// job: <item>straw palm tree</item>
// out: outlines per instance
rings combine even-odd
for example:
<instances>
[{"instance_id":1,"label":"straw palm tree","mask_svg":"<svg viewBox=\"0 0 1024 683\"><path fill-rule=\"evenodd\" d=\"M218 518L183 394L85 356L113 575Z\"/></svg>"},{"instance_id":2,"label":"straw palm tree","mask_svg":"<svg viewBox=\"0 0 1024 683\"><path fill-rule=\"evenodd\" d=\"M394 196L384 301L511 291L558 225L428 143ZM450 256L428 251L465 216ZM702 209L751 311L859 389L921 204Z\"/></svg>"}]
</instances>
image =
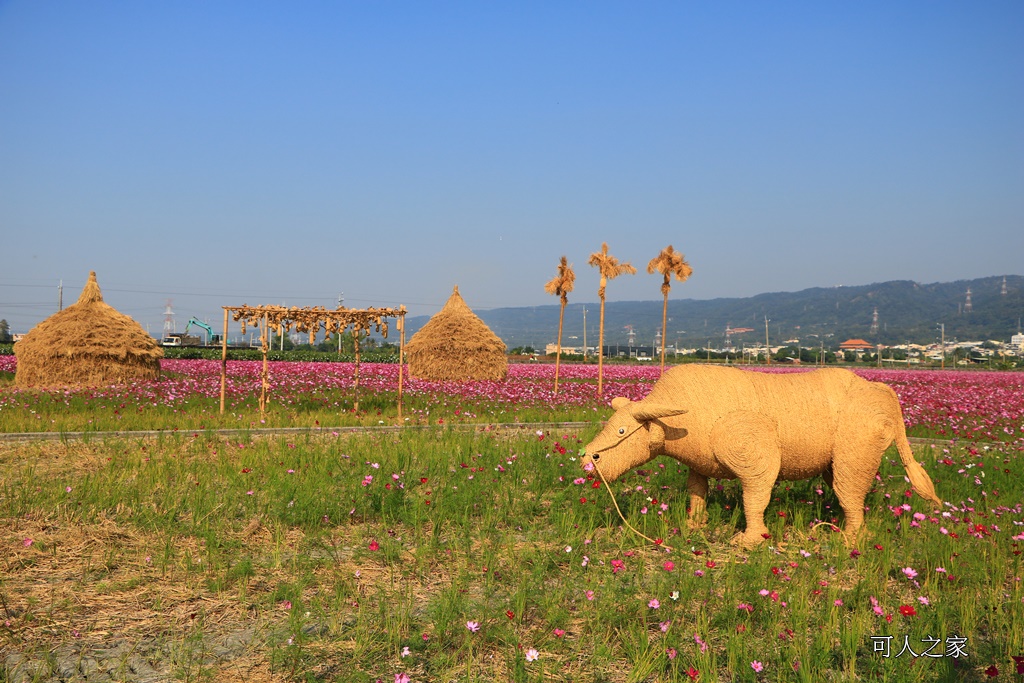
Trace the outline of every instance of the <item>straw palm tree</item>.
<instances>
[{"instance_id":1,"label":"straw palm tree","mask_svg":"<svg viewBox=\"0 0 1024 683\"><path fill-rule=\"evenodd\" d=\"M588 261L589 265L598 267L601 276L599 289L600 307L599 340L598 360L599 366L598 395L602 395L603 385L603 346L605 295L607 281L623 274L635 274L637 269L627 262L619 264L619 260L609 254L607 243L602 243L601 252L592 253Z\"/></svg>"},{"instance_id":2,"label":"straw palm tree","mask_svg":"<svg viewBox=\"0 0 1024 683\"><path fill-rule=\"evenodd\" d=\"M567 294L572 291L574 287L575 275L572 266L568 264L566 256L562 256L558 268L558 276L546 283L545 290L550 294L560 296L561 303L557 343L556 362L556 371L554 385L554 393L557 394L558 389L561 343L563 328L564 311L567 304Z\"/></svg>"},{"instance_id":3,"label":"straw palm tree","mask_svg":"<svg viewBox=\"0 0 1024 683\"><path fill-rule=\"evenodd\" d=\"M671 287L670 281L673 275L680 282L687 280L692 275L692 269L682 253L675 251L672 245L668 245L658 256L650 261L647 267L647 272L651 274L659 271L663 276L663 281L661 289L664 299L663 310L661 356L661 369L663 373L665 361L665 348L667 337L667 308L668 298Z\"/></svg>"}]
</instances>

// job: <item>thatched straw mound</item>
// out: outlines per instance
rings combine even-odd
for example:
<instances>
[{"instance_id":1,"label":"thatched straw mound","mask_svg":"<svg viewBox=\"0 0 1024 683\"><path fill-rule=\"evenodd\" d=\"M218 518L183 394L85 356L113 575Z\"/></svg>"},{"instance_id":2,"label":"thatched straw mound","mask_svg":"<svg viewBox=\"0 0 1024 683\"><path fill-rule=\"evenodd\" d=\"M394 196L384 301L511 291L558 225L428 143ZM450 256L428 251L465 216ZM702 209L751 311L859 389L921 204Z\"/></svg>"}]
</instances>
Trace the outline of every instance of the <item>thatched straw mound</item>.
<instances>
[{"instance_id":1,"label":"thatched straw mound","mask_svg":"<svg viewBox=\"0 0 1024 683\"><path fill-rule=\"evenodd\" d=\"M138 379L155 379L160 373L159 359L164 355L161 347L135 320L120 313L104 302L93 271L77 302L58 312L36 326L13 346L18 360L15 383L20 387L95 386L115 384Z\"/></svg>"},{"instance_id":2,"label":"thatched straw mound","mask_svg":"<svg viewBox=\"0 0 1024 683\"><path fill-rule=\"evenodd\" d=\"M445 306L413 336L406 346L406 352L410 374L414 377L436 381L457 380L503 380L508 371L505 345L469 307L462 298L456 286Z\"/></svg>"}]
</instances>

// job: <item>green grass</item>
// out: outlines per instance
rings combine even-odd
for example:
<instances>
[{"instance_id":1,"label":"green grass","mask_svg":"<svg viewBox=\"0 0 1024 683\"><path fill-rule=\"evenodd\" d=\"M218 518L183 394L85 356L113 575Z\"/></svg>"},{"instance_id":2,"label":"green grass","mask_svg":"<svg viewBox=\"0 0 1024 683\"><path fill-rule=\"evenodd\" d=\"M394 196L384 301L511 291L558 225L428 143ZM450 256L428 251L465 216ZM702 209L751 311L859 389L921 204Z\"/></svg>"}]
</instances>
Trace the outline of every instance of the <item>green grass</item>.
<instances>
[{"instance_id":1,"label":"green grass","mask_svg":"<svg viewBox=\"0 0 1024 683\"><path fill-rule=\"evenodd\" d=\"M195 395L182 404L153 403L137 397L22 391L0 408L4 432L64 432L137 431L156 430L189 432L219 429L300 428L311 429L354 426L466 424L512 422L557 422L594 420L596 410L591 406L540 403L521 405L477 398L441 397L405 394L399 416L397 392L360 393L357 411L352 390L327 390L284 398L271 394L267 410L261 414L257 392L232 400L222 414L219 399ZM0 372L0 388L4 380Z\"/></svg>"},{"instance_id":2,"label":"green grass","mask_svg":"<svg viewBox=\"0 0 1024 683\"><path fill-rule=\"evenodd\" d=\"M948 518L915 522L910 512L895 516L889 507L909 502L915 511L930 512L918 498L904 499L903 471L892 452L868 501L867 534L859 540L857 556L817 520L841 519L836 501L820 480L780 484L767 514L773 539L753 552L736 551L726 543L742 520L740 486L726 481L709 498L709 526L692 534L683 526L685 469L662 457L612 486L629 523L674 549L667 553L623 528L606 489L571 483L582 473L572 457L590 434L521 435L438 430L354 437L235 438L170 434L151 440L104 439L80 443L7 445L0 450L0 517L6 556L0 581L0 650L42 656L62 643L163 638L179 679L221 678L238 669L273 680L389 681L401 671L418 681L684 681L691 666L703 680L813 681L866 679L891 681L984 680L987 666L1012 673L1011 656L1024 654L1024 611L1020 546L1022 485L1013 472L1017 456L994 449L978 457L953 451L951 467L921 453L942 497L957 505ZM919 652L925 639L965 637L967 658L885 657L872 652L872 637L888 637L896 653L906 637ZM208 656L218 638L244 630L255 634L245 657L229 664ZM958 474L967 462L984 464L984 487L974 484L975 467ZM901 616L900 605L914 606L917 616ZM902 569L917 570L917 587ZM871 611L874 596L884 616Z\"/></svg>"}]
</instances>

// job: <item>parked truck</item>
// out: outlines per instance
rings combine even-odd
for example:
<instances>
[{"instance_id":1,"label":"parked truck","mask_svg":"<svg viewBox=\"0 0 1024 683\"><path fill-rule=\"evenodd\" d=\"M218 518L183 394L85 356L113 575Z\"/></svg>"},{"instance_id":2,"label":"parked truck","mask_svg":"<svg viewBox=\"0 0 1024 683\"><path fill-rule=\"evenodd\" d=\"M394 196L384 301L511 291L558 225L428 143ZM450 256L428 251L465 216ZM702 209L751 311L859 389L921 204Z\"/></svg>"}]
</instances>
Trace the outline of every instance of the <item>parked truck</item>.
<instances>
[{"instance_id":1,"label":"parked truck","mask_svg":"<svg viewBox=\"0 0 1024 683\"><path fill-rule=\"evenodd\" d=\"M211 326L204 322L192 317L187 323L183 333L171 333L165 336L161 341L161 345L168 347L192 347L213 346L221 343L221 336L216 334L213 330ZM197 335L190 335L189 330L194 326L206 331L206 340Z\"/></svg>"}]
</instances>

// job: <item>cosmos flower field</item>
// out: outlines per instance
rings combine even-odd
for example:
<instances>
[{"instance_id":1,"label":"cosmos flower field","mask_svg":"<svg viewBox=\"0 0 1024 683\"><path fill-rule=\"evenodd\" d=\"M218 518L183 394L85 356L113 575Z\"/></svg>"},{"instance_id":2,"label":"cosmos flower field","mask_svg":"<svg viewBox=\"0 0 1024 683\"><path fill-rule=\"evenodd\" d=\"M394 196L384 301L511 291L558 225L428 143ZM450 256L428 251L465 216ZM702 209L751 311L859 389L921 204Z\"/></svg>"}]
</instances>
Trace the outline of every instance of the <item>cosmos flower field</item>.
<instances>
[{"instance_id":1,"label":"cosmos flower field","mask_svg":"<svg viewBox=\"0 0 1024 683\"><path fill-rule=\"evenodd\" d=\"M361 365L358 413L353 411L353 365L273 363L270 407L262 417L256 408L259 364L231 362L227 411L219 413L219 362L165 361L165 377L157 382L98 390L39 392L0 386L2 432L93 431L93 438L0 443L0 541L6 552L0 575L0 680L445 681L1024 681L1024 497L1020 461L1024 443L1024 374L858 370L897 390L916 452L945 503L940 509L911 494L895 450L888 453L866 502L866 532L849 546L831 524L843 522L835 497L821 479L779 484L766 514L771 538L754 551L737 550L727 542L743 523L739 484L713 480L706 527L692 532L685 526L685 466L658 458L606 487L578 466L578 451L599 429L612 396L644 397L658 377L658 367L606 366L604 397L596 397L596 366L563 366L558 396L552 394L552 365L513 365L506 383L438 384L406 379L404 415L396 414L397 366ZM348 434L332 427L413 424L419 429ZM260 434L263 426L309 428L290 434ZM162 432L145 438L128 432L145 428ZM223 426L248 430L222 434L211 430ZM12 359L0 358L0 371L11 371Z\"/></svg>"},{"instance_id":2,"label":"cosmos flower field","mask_svg":"<svg viewBox=\"0 0 1024 683\"><path fill-rule=\"evenodd\" d=\"M440 420L468 423L591 420L616 395L638 400L646 395L661 372L657 366L609 365L605 368L604 397L596 397L597 365L562 365L558 395L553 392L553 366L549 364L512 364L508 380L461 383L431 382L403 377L405 411L400 421L397 416L398 365L362 363L359 369L360 412L353 412L355 367L352 363L306 363L274 362L269 364L270 406L266 414L259 416L260 363L256 361L229 361L225 415L219 414L220 362L203 360L163 360L164 375L157 381L100 389L50 392L6 390L0 393L0 409L5 431L55 431L161 429L181 430L226 427L286 426L311 428L360 424L435 424ZM972 441L998 441L1024 445L1024 373L1007 372L934 371L876 369L857 369L864 378L889 384L899 395L909 435ZM0 372L15 372L14 356L0 356ZM803 371L789 366L752 367L763 372Z\"/></svg>"}]
</instances>

